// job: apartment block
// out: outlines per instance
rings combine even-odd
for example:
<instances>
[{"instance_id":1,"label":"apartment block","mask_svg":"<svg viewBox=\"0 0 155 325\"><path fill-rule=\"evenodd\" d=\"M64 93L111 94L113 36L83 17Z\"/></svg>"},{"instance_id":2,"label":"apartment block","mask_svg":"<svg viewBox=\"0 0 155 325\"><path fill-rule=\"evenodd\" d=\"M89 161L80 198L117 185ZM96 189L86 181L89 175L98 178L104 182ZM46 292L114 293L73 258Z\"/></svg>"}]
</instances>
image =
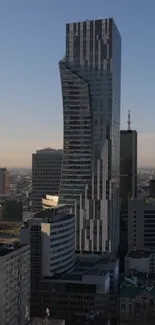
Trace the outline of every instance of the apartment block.
<instances>
[{"instance_id":1,"label":"apartment block","mask_svg":"<svg viewBox=\"0 0 155 325\"><path fill-rule=\"evenodd\" d=\"M155 276L152 280L152 276L147 275L146 277L141 273L136 275L136 277L134 273L124 279L120 286L119 297L119 325L133 325L138 324L149 325L154 324L155 316Z\"/></svg>"}]
</instances>

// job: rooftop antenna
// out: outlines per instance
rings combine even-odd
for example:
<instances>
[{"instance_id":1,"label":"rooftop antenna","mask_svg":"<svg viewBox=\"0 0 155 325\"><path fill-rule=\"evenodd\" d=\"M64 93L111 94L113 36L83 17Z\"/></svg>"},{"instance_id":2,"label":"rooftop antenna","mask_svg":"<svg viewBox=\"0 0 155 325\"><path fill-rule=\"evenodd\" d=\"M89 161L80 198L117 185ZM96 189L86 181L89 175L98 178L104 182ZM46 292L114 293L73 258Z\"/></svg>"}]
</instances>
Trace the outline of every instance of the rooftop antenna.
<instances>
[{"instance_id":1,"label":"rooftop antenna","mask_svg":"<svg viewBox=\"0 0 155 325\"><path fill-rule=\"evenodd\" d=\"M131 129L131 122L130 109L128 112L128 122L127 120L128 127L128 131L132 130Z\"/></svg>"}]
</instances>

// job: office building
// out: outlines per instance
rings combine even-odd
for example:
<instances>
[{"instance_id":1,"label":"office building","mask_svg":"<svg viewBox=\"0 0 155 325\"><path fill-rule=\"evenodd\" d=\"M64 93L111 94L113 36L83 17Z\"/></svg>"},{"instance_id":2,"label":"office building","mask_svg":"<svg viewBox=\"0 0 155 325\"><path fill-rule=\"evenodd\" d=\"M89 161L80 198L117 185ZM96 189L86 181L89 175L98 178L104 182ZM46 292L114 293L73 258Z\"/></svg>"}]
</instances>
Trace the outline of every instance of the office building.
<instances>
[{"instance_id":1,"label":"office building","mask_svg":"<svg viewBox=\"0 0 155 325\"><path fill-rule=\"evenodd\" d=\"M9 173L5 167L4 168L0 168L0 194L8 194L9 190Z\"/></svg>"},{"instance_id":2,"label":"office building","mask_svg":"<svg viewBox=\"0 0 155 325\"><path fill-rule=\"evenodd\" d=\"M63 155L63 151L61 150L57 150L48 148L46 149L38 150L37 152L32 155L32 208L33 212L35 212L39 211L42 207L42 199L46 194L51 195L57 196L59 193L60 182L61 176L62 161Z\"/></svg>"},{"instance_id":3,"label":"office building","mask_svg":"<svg viewBox=\"0 0 155 325\"><path fill-rule=\"evenodd\" d=\"M0 196L0 208L1 206L0 213L0 220L3 221L22 221L23 219L23 205L21 200L11 196L6 196L6 195L4 196Z\"/></svg>"},{"instance_id":4,"label":"office building","mask_svg":"<svg viewBox=\"0 0 155 325\"><path fill-rule=\"evenodd\" d=\"M155 198L155 179L151 179L149 183L149 196L153 198Z\"/></svg>"},{"instance_id":5,"label":"office building","mask_svg":"<svg viewBox=\"0 0 155 325\"><path fill-rule=\"evenodd\" d=\"M30 249L29 245L20 246L20 245L13 246L9 246L1 244L0 247L0 298L0 324L3 325L28 325L30 320L30 308L29 304L30 298Z\"/></svg>"},{"instance_id":6,"label":"office building","mask_svg":"<svg viewBox=\"0 0 155 325\"><path fill-rule=\"evenodd\" d=\"M155 250L155 199L149 198L151 199L144 199L138 198L140 199L134 199L128 200L128 218L126 219L127 223L128 235L128 250L133 249L151 249Z\"/></svg>"},{"instance_id":7,"label":"office building","mask_svg":"<svg viewBox=\"0 0 155 325\"><path fill-rule=\"evenodd\" d=\"M76 216L76 248L80 251L99 251L112 250L117 248L119 240L119 181L120 139L120 90L121 68L121 38L113 19L102 19L98 20L87 20L82 22L70 23L66 25L66 50L64 56L59 63L61 79L63 104L64 126L64 154L59 202L72 205L76 202L75 212ZM89 201L86 208L84 202L80 202L87 194L86 192L89 187ZM99 172L103 177L101 192L96 193L96 189L101 185L99 181ZM103 212L102 207L105 207Z\"/></svg>"},{"instance_id":8,"label":"office building","mask_svg":"<svg viewBox=\"0 0 155 325\"><path fill-rule=\"evenodd\" d=\"M120 197L122 200L130 198L136 198L137 196L137 133L135 130L131 130L130 125L130 111L128 114L128 129L126 130L121 130L120 133Z\"/></svg>"},{"instance_id":9,"label":"office building","mask_svg":"<svg viewBox=\"0 0 155 325\"><path fill-rule=\"evenodd\" d=\"M155 316L155 279L154 275L147 275L146 278L144 274L136 274L132 273L132 274L124 279L120 286L119 295L119 324L122 325L128 324L129 325L138 324L149 325L154 324Z\"/></svg>"},{"instance_id":10,"label":"office building","mask_svg":"<svg viewBox=\"0 0 155 325\"><path fill-rule=\"evenodd\" d=\"M68 207L64 205L57 205L59 206L44 210L35 214L33 219L25 222L21 230L21 243L26 243L30 242L31 250L31 308L32 316L35 317L39 315L43 317L47 306L52 312L52 316L61 317L65 317L71 315L76 315L78 312L87 315L93 310L97 312L103 310L103 303L107 311L107 305L110 300L110 309L113 310L113 305L116 301L115 297L117 294L119 270L119 260L113 254L109 253L94 255L96 254L75 254L75 223L74 216L67 211ZM110 299L114 295L113 301ZM115 314L116 316L116 307Z\"/></svg>"}]
</instances>

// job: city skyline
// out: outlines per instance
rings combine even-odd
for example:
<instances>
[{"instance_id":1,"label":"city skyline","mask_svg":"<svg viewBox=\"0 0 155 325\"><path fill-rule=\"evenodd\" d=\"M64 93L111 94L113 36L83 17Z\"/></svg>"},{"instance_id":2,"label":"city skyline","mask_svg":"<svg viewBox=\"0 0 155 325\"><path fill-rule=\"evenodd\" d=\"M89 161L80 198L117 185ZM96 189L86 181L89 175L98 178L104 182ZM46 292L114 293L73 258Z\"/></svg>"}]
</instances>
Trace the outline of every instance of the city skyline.
<instances>
[{"instance_id":1,"label":"city skyline","mask_svg":"<svg viewBox=\"0 0 155 325\"><path fill-rule=\"evenodd\" d=\"M13 167L31 167L31 154L37 150L48 146L62 147L62 110L61 89L58 63L64 51L64 42L65 26L67 22L89 19L97 19L101 17L113 17L120 31L122 38L123 51L122 56L121 129L127 129L127 110L131 109L132 127L138 131L138 166L155 166L155 154L152 150L155 138L154 121L155 114L154 109L154 68L152 64L155 52L155 47L153 43L155 32L152 26L155 5L152 0L149 6L141 1L125 3L121 0L117 3L113 1L98 1L98 6L92 1L79 2L74 4L68 0L62 13L60 9L63 1L59 0L54 4L49 0L45 2L33 0L21 3L19 0L15 0L14 3L2 1L0 5L0 27L1 53L0 57L1 75L0 87L1 91L0 102L1 108L0 149L1 153L0 166ZM147 46L144 45L147 39ZM81 12L81 4L83 9ZM55 38L55 30L57 35Z\"/></svg>"}]
</instances>

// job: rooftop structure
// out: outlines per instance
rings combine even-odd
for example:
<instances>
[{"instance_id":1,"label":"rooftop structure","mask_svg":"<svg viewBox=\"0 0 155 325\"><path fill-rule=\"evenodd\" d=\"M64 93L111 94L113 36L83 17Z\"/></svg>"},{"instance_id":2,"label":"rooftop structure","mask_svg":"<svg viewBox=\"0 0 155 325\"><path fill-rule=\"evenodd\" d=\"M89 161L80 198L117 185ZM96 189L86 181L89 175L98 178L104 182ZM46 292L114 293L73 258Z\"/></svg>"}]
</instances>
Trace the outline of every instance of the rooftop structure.
<instances>
[{"instance_id":1,"label":"rooftop structure","mask_svg":"<svg viewBox=\"0 0 155 325\"><path fill-rule=\"evenodd\" d=\"M46 195L43 199L42 197L42 208L45 209L52 208L50 207L56 206L58 205L58 201L59 197L57 196Z\"/></svg>"},{"instance_id":2,"label":"rooftop structure","mask_svg":"<svg viewBox=\"0 0 155 325\"><path fill-rule=\"evenodd\" d=\"M146 278L146 284L144 280L140 280L138 274L137 275L136 282L135 279L130 277L128 278L126 277L124 281L121 283L119 293L119 302L120 306L119 315L120 324L134 324L142 324L147 325L154 324L155 314L155 287L153 282L151 281L149 282Z\"/></svg>"},{"instance_id":3,"label":"rooftop structure","mask_svg":"<svg viewBox=\"0 0 155 325\"><path fill-rule=\"evenodd\" d=\"M0 243L0 259L6 255L10 254L14 251L20 249L18 248L24 247L24 245L16 244L6 244Z\"/></svg>"},{"instance_id":4,"label":"rooftop structure","mask_svg":"<svg viewBox=\"0 0 155 325\"><path fill-rule=\"evenodd\" d=\"M136 259L145 258L149 257L151 253L153 253L152 251L148 250L130 250L126 256L127 258L131 258L135 259L134 258ZM155 252L154 253L155 255Z\"/></svg>"},{"instance_id":5,"label":"rooftop structure","mask_svg":"<svg viewBox=\"0 0 155 325\"><path fill-rule=\"evenodd\" d=\"M150 273L155 272L155 251L149 250L133 250L129 251L125 258L125 274L127 274L132 270L133 270L144 273Z\"/></svg>"}]
</instances>

